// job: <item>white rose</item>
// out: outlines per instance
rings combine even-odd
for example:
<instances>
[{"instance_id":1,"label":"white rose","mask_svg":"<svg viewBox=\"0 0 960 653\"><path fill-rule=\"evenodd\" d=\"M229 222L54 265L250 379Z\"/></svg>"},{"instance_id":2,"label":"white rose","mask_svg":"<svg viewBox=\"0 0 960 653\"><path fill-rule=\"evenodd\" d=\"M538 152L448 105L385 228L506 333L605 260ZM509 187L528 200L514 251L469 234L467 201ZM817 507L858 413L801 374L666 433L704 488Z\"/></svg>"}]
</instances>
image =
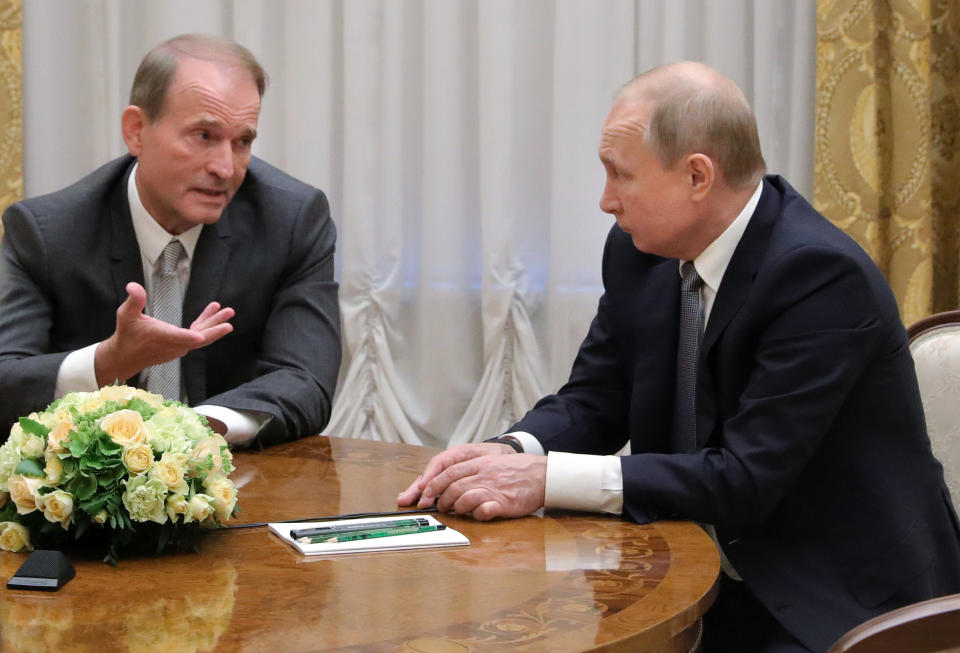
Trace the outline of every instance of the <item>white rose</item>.
<instances>
[{"instance_id":1,"label":"white rose","mask_svg":"<svg viewBox=\"0 0 960 653\"><path fill-rule=\"evenodd\" d=\"M217 518L223 521L229 519L232 514L237 501L237 491L233 482L229 479L225 477L216 477L212 479L208 478L206 485L207 490L213 497Z\"/></svg>"},{"instance_id":2,"label":"white rose","mask_svg":"<svg viewBox=\"0 0 960 653\"><path fill-rule=\"evenodd\" d=\"M44 454L45 446L45 442L42 438L34 436L30 436L25 438L20 447L20 453L23 458L39 458Z\"/></svg>"},{"instance_id":3,"label":"white rose","mask_svg":"<svg viewBox=\"0 0 960 653\"><path fill-rule=\"evenodd\" d=\"M228 462L232 461L232 455L226 447L227 443L220 435L202 438L195 446L191 457L193 466L198 467L210 474L220 474L224 468L224 456ZM208 469L206 466L213 465Z\"/></svg>"},{"instance_id":4,"label":"white rose","mask_svg":"<svg viewBox=\"0 0 960 653\"><path fill-rule=\"evenodd\" d=\"M63 469L62 463L58 456L48 451L45 456L46 464L44 471L46 478L46 484L50 486L58 486L62 479Z\"/></svg>"},{"instance_id":5,"label":"white rose","mask_svg":"<svg viewBox=\"0 0 960 653\"><path fill-rule=\"evenodd\" d=\"M161 407L163 400L163 396L152 393L142 389L138 388L134 392L134 397L142 400L154 407L157 408Z\"/></svg>"},{"instance_id":6,"label":"white rose","mask_svg":"<svg viewBox=\"0 0 960 653\"><path fill-rule=\"evenodd\" d=\"M0 549L12 552L18 552L23 550L32 551L33 547L30 543L29 531L21 524L14 522L2 522L0 525Z\"/></svg>"},{"instance_id":7,"label":"white rose","mask_svg":"<svg viewBox=\"0 0 960 653\"><path fill-rule=\"evenodd\" d=\"M142 416L137 411L126 409L109 414L100 421L100 426L111 438L115 442L121 445L126 445L136 443L146 443L147 435Z\"/></svg>"},{"instance_id":8,"label":"white rose","mask_svg":"<svg viewBox=\"0 0 960 653\"><path fill-rule=\"evenodd\" d=\"M67 529L71 521L73 509L73 496L69 493L62 490L55 490L55 491L42 496L41 500L43 513L46 519L51 522L60 524L65 531Z\"/></svg>"},{"instance_id":9,"label":"white rose","mask_svg":"<svg viewBox=\"0 0 960 653\"><path fill-rule=\"evenodd\" d=\"M185 523L196 521L200 522L208 518L214 511L213 498L205 494L196 494L188 501L188 511L185 517Z\"/></svg>"},{"instance_id":10,"label":"white rose","mask_svg":"<svg viewBox=\"0 0 960 653\"><path fill-rule=\"evenodd\" d=\"M48 446L49 450L57 453L66 452L65 443L69 441L68 435L75 428L71 417L66 419L59 420L51 430L47 437Z\"/></svg>"},{"instance_id":11,"label":"white rose","mask_svg":"<svg viewBox=\"0 0 960 653\"><path fill-rule=\"evenodd\" d=\"M8 488L10 495L16 506L18 514L27 514L37 509L37 499L38 495L37 490L44 480L40 478L26 477L22 475L16 474L10 477L8 481Z\"/></svg>"},{"instance_id":12,"label":"white rose","mask_svg":"<svg viewBox=\"0 0 960 653\"><path fill-rule=\"evenodd\" d=\"M105 401L129 402L135 395L135 389L125 385L112 385L102 387L97 394Z\"/></svg>"},{"instance_id":13,"label":"white rose","mask_svg":"<svg viewBox=\"0 0 960 653\"><path fill-rule=\"evenodd\" d=\"M161 455L161 459L152 466L148 475L152 479L158 479L162 481L170 492L185 494L189 489L184 476L185 471L184 464L185 455L167 452Z\"/></svg>"},{"instance_id":14,"label":"white rose","mask_svg":"<svg viewBox=\"0 0 960 653\"><path fill-rule=\"evenodd\" d=\"M183 494L170 494L166 500L166 511L171 522L176 523L178 517L187 515L189 508L187 500Z\"/></svg>"},{"instance_id":15,"label":"white rose","mask_svg":"<svg viewBox=\"0 0 960 653\"><path fill-rule=\"evenodd\" d=\"M124 446L122 457L122 462L131 474L141 474L146 472L150 467L153 462L153 451L149 445L144 443L133 443Z\"/></svg>"}]
</instances>

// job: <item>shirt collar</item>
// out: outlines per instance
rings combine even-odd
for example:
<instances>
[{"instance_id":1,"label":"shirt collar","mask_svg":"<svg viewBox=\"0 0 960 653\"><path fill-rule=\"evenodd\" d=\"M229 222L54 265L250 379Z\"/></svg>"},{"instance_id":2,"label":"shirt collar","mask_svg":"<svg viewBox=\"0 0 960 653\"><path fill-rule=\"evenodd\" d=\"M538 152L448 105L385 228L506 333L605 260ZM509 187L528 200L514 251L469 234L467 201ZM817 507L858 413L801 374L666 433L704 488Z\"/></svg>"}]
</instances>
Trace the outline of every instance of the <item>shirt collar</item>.
<instances>
[{"instance_id":1,"label":"shirt collar","mask_svg":"<svg viewBox=\"0 0 960 653\"><path fill-rule=\"evenodd\" d=\"M155 266L160 255L173 236L164 229L160 225L149 213L141 202L135 180L138 163L135 163L128 178L127 191L129 206L136 238L142 255L151 268ZM188 261L191 261L203 225L198 224L176 236L184 247Z\"/></svg>"},{"instance_id":2,"label":"shirt collar","mask_svg":"<svg viewBox=\"0 0 960 653\"><path fill-rule=\"evenodd\" d=\"M724 274L744 232L759 202L763 186L762 179L746 204L731 224L711 243L694 260L694 267L706 286L716 293L718 290ZM681 267L685 261L679 261Z\"/></svg>"}]
</instances>

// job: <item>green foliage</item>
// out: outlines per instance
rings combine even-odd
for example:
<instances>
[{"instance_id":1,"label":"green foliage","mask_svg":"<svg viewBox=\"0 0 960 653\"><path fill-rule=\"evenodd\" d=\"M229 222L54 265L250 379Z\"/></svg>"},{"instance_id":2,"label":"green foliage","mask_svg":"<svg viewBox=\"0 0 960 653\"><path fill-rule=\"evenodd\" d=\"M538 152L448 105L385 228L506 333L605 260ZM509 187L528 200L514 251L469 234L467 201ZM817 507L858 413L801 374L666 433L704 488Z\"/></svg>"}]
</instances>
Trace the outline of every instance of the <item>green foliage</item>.
<instances>
[{"instance_id":1,"label":"green foliage","mask_svg":"<svg viewBox=\"0 0 960 653\"><path fill-rule=\"evenodd\" d=\"M154 407L145 401L139 398L135 398L129 402L126 408L139 412L145 421L149 419L158 412L158 409Z\"/></svg>"},{"instance_id":2,"label":"green foliage","mask_svg":"<svg viewBox=\"0 0 960 653\"><path fill-rule=\"evenodd\" d=\"M37 478L44 477L43 467L37 459L29 458L24 458L17 466L14 473Z\"/></svg>"},{"instance_id":3,"label":"green foliage","mask_svg":"<svg viewBox=\"0 0 960 653\"><path fill-rule=\"evenodd\" d=\"M0 510L0 522L7 521L16 521L17 512L15 504L11 501L8 501Z\"/></svg>"},{"instance_id":4,"label":"green foliage","mask_svg":"<svg viewBox=\"0 0 960 653\"><path fill-rule=\"evenodd\" d=\"M50 429L35 421L21 416L19 423L24 432L29 435L38 436L44 438L49 434Z\"/></svg>"}]
</instances>

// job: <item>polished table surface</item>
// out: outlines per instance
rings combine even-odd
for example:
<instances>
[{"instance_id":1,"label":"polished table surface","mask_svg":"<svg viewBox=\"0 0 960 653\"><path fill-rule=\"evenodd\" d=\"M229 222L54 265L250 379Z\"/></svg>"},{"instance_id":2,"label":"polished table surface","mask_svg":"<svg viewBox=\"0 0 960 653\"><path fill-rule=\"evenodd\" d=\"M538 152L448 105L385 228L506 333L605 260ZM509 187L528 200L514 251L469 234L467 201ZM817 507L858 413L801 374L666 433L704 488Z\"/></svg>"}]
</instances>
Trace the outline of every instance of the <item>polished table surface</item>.
<instances>
[{"instance_id":1,"label":"polished table surface","mask_svg":"<svg viewBox=\"0 0 960 653\"><path fill-rule=\"evenodd\" d=\"M470 547L305 558L264 528L222 530L206 535L196 553L122 559L117 568L73 555L77 576L57 593L0 589L0 623L3 651L311 651L315 650L457 652L519 650L550 651L613 650L687 651L697 640L700 618L715 596L720 561L709 537L695 524L674 521L638 526L613 517L550 512L546 516L483 523L447 514L437 518L469 537ZM395 495L415 478L436 449L316 436L256 453L237 453L233 477L239 488L241 514L232 523L302 519L321 515L396 510ZM26 556L0 552L0 578L9 578Z\"/></svg>"}]
</instances>

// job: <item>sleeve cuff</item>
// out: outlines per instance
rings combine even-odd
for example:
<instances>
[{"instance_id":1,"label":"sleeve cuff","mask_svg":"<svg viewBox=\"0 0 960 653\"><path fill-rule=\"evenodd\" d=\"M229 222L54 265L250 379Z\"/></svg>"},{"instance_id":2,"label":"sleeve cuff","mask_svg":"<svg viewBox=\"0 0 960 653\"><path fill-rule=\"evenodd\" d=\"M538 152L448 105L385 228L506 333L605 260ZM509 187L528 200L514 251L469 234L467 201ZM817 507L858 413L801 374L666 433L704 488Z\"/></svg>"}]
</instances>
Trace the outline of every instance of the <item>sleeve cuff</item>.
<instances>
[{"instance_id":1,"label":"sleeve cuff","mask_svg":"<svg viewBox=\"0 0 960 653\"><path fill-rule=\"evenodd\" d=\"M59 398L70 392L94 392L98 390L95 369L95 356L96 350L100 343L98 342L83 348L70 352L61 363L58 371L55 389L55 398Z\"/></svg>"},{"instance_id":2,"label":"sleeve cuff","mask_svg":"<svg viewBox=\"0 0 960 653\"><path fill-rule=\"evenodd\" d=\"M548 455L545 494L545 507L590 512L603 512L613 514L621 514L623 505L623 486L620 459L616 456L600 456L551 451Z\"/></svg>"},{"instance_id":3,"label":"sleeve cuff","mask_svg":"<svg viewBox=\"0 0 960 653\"><path fill-rule=\"evenodd\" d=\"M250 445L261 427L269 418L253 411L240 411L217 405L204 404L193 408L199 413L205 416L217 419L224 423L227 429L225 439L231 447L242 448Z\"/></svg>"}]
</instances>

